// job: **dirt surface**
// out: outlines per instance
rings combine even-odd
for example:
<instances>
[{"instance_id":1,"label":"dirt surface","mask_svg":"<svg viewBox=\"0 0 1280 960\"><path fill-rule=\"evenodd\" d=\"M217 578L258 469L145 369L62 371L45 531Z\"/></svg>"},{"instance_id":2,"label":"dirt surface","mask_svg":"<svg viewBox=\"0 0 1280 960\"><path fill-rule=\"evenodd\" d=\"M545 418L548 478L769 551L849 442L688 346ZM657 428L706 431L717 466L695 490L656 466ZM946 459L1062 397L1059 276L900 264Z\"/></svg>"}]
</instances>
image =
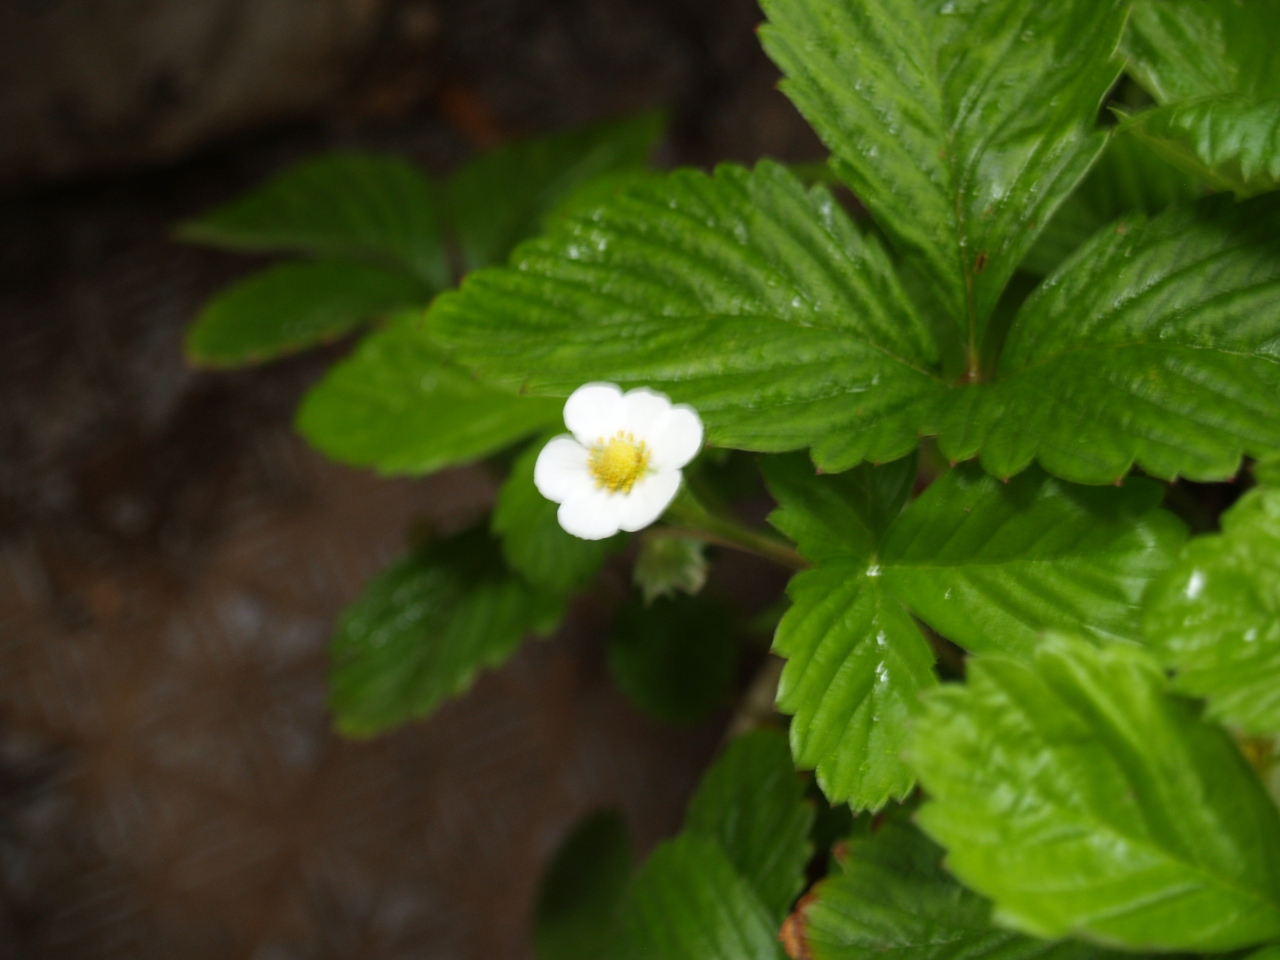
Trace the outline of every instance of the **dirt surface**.
<instances>
[{"instance_id":1,"label":"dirt surface","mask_svg":"<svg viewBox=\"0 0 1280 960\"><path fill-rule=\"evenodd\" d=\"M354 144L400 150L434 171L448 170L478 144L662 104L673 119L667 161L817 156L814 140L774 88L774 73L755 45L753 4L734 2L473 0L437 9L429 49L392 44L331 106L323 121L222 144L180 165L0 197L0 917L0 956L20 958L521 958L539 870L576 818L600 805L622 807L643 850L676 829L690 788L722 736L723 715L691 731L662 728L642 718L613 687L602 664L600 610L588 601L555 639L532 644L430 720L370 743L348 744L331 735L324 705L325 649L333 617L372 573L401 551L409 523L454 530L487 510L495 480L481 465L420 480L386 481L327 463L293 436L289 419L299 396L342 348L243 373L194 373L181 361L181 335L203 298L256 263L170 243L171 224L241 191L291 160L327 146ZM725 576L741 586L761 574L741 564Z\"/></svg>"}]
</instances>

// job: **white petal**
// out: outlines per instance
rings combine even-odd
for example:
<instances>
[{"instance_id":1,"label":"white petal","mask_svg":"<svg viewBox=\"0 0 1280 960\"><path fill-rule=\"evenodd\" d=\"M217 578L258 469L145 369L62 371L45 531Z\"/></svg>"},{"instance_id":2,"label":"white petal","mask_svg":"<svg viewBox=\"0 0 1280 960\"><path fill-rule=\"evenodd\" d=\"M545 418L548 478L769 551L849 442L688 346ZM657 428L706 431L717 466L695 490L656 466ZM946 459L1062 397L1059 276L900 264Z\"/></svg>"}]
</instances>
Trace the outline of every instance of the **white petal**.
<instances>
[{"instance_id":1,"label":"white petal","mask_svg":"<svg viewBox=\"0 0 1280 960\"><path fill-rule=\"evenodd\" d=\"M560 503L579 494L593 490L595 485L589 471L589 453L581 444L568 435L562 435L549 441L539 454L534 467L534 483L540 493L549 500Z\"/></svg>"},{"instance_id":2,"label":"white petal","mask_svg":"<svg viewBox=\"0 0 1280 960\"><path fill-rule=\"evenodd\" d=\"M656 430L648 439L652 454L652 466L657 470L679 469L689 463L700 450L703 442L703 427L700 417L692 407L682 404L672 407L665 418L656 426Z\"/></svg>"},{"instance_id":3,"label":"white petal","mask_svg":"<svg viewBox=\"0 0 1280 960\"><path fill-rule=\"evenodd\" d=\"M666 395L647 388L640 388L629 391L623 395L623 407L621 420L615 430L619 429L632 434L639 440L651 443L656 429L660 430L663 422L671 409L671 402Z\"/></svg>"},{"instance_id":4,"label":"white petal","mask_svg":"<svg viewBox=\"0 0 1280 960\"><path fill-rule=\"evenodd\" d=\"M648 476L636 483L629 494L625 495L617 520L619 528L632 533L649 526L658 519L674 499L681 483L682 475L680 470L662 470Z\"/></svg>"},{"instance_id":5,"label":"white petal","mask_svg":"<svg viewBox=\"0 0 1280 960\"><path fill-rule=\"evenodd\" d=\"M619 531L618 514L620 505L624 499L621 495L611 495L607 491L593 487L589 490L575 495L561 504L557 514L560 525L567 532L582 539L597 540L608 538Z\"/></svg>"},{"instance_id":6,"label":"white petal","mask_svg":"<svg viewBox=\"0 0 1280 960\"><path fill-rule=\"evenodd\" d=\"M624 405L622 392L618 386L610 383L588 383L574 391L565 403L564 418L566 426L579 442L588 447L594 445L598 440L614 435L622 425Z\"/></svg>"}]
</instances>

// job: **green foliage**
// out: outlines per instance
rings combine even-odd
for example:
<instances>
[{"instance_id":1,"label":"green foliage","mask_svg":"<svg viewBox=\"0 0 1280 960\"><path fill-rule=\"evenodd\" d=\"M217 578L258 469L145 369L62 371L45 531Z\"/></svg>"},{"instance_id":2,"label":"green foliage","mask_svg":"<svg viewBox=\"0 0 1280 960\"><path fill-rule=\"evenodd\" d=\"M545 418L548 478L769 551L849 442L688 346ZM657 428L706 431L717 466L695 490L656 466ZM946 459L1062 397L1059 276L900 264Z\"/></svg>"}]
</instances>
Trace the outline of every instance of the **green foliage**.
<instances>
[{"instance_id":1,"label":"green foliage","mask_svg":"<svg viewBox=\"0 0 1280 960\"><path fill-rule=\"evenodd\" d=\"M335 460L356 466L372 467L382 474L421 474L488 456L530 435L560 423L561 403L544 399L523 397L486 386L446 361L441 352L422 332L420 314L408 313L395 318L388 326L365 337L351 356L335 365L321 382L307 393L297 415L297 428L310 443Z\"/></svg>"},{"instance_id":2,"label":"green foliage","mask_svg":"<svg viewBox=\"0 0 1280 960\"><path fill-rule=\"evenodd\" d=\"M631 842L621 816L617 812L605 811L590 816L579 823L561 845L543 877L535 912L533 942L537 960L602 960L609 956L615 912L630 879L632 868Z\"/></svg>"},{"instance_id":3,"label":"green foliage","mask_svg":"<svg viewBox=\"0 0 1280 960\"><path fill-rule=\"evenodd\" d=\"M357 262L320 261L282 264L252 276L217 295L205 307L187 336L187 355L194 364L213 366L236 366L285 355L344 335L371 317L385 315L397 309L427 302L431 292L412 276L400 271Z\"/></svg>"},{"instance_id":4,"label":"green foliage","mask_svg":"<svg viewBox=\"0 0 1280 960\"><path fill-rule=\"evenodd\" d=\"M1029 661L994 654L970 661L967 685L943 687L928 698L912 748L912 761L931 797L918 816L923 829L948 848L947 864L962 881L995 901L997 922L1044 938L1075 934L1139 949L1230 950L1280 937L1280 815L1227 734L1201 719L1190 703L1167 694L1164 674L1141 651L1116 645L1100 650L1084 640L1060 636L1041 644Z\"/></svg>"},{"instance_id":5,"label":"green foliage","mask_svg":"<svg viewBox=\"0 0 1280 960\"><path fill-rule=\"evenodd\" d=\"M610 636L607 656L609 668L619 686L638 707L660 721L677 724L691 723L703 718L726 700L733 683L738 653L732 621L722 607L700 598L679 596L646 604L634 599L617 614Z\"/></svg>"},{"instance_id":6,"label":"green foliage","mask_svg":"<svg viewBox=\"0 0 1280 960\"><path fill-rule=\"evenodd\" d=\"M1209 700L1207 714L1253 735L1280 735L1280 490L1261 488L1250 492L1222 517L1222 535L1198 538L1187 544L1176 566L1154 584L1148 596L1144 627L1153 650L1164 664L1176 671L1174 689Z\"/></svg>"},{"instance_id":7,"label":"green foliage","mask_svg":"<svg viewBox=\"0 0 1280 960\"><path fill-rule=\"evenodd\" d=\"M342 614L331 648L330 702L338 729L347 736L369 737L411 719L425 717L446 698L457 696L470 687L480 670L505 662L527 632L548 632L557 623L562 602L559 597L539 592L505 569L497 545L482 526L425 547L390 567L367 585L363 595Z\"/></svg>"},{"instance_id":8,"label":"green foliage","mask_svg":"<svg viewBox=\"0 0 1280 960\"><path fill-rule=\"evenodd\" d=\"M623 536L597 541L582 540L565 532L557 522L557 505L539 494L533 481L534 467L545 442L539 441L531 445L517 458L499 492L492 516L492 530L501 540L503 555L508 565L533 585L558 593L566 593L585 587L594 577L610 553L615 552L626 540ZM519 401L531 405L538 401Z\"/></svg>"},{"instance_id":9,"label":"green foliage","mask_svg":"<svg viewBox=\"0 0 1280 960\"><path fill-rule=\"evenodd\" d=\"M633 581L640 590L646 604L650 604L659 597L674 597L678 592L696 596L706 583L709 567L705 552L705 544L697 539L674 536L644 537L633 571Z\"/></svg>"},{"instance_id":10,"label":"green foliage","mask_svg":"<svg viewBox=\"0 0 1280 960\"><path fill-rule=\"evenodd\" d=\"M922 691L934 686L933 654L910 613L965 648L976 651L1002 649L1024 656L1036 647L1040 630L1084 625L1100 639L1137 641L1139 605L1147 583L1168 568L1185 531L1174 517L1158 509L1161 492L1156 484L1132 478L1122 489L1073 487L1031 469L1005 485L970 467L949 471L904 511L902 507L915 476L914 458L878 469L865 466L835 477L818 477L799 458L772 458L764 464L769 486L780 506L770 521L794 539L815 568L795 576L788 589L793 605L779 625L773 649L788 660L779 688L778 708L794 716L790 736L797 765L814 768L827 797L872 810L907 793L915 779L902 759L910 715Z\"/></svg>"}]
</instances>

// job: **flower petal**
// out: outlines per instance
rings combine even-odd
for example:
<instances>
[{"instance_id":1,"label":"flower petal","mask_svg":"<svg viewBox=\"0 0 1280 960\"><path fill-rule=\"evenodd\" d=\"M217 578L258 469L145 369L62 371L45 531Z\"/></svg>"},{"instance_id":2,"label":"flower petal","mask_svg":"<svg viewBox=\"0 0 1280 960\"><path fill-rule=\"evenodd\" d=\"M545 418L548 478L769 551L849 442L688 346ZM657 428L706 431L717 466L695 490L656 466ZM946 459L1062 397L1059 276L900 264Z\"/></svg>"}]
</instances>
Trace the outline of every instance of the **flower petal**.
<instances>
[{"instance_id":1,"label":"flower petal","mask_svg":"<svg viewBox=\"0 0 1280 960\"><path fill-rule=\"evenodd\" d=\"M588 491L578 494L562 503L557 513L558 521L564 530L574 536L588 540L598 540L610 537L619 531L618 515L620 506L626 499L620 495L611 495L607 491L593 487Z\"/></svg>"},{"instance_id":2,"label":"flower petal","mask_svg":"<svg viewBox=\"0 0 1280 960\"><path fill-rule=\"evenodd\" d=\"M620 429L635 436L639 440L652 444L655 433L662 429L662 425L671 408L671 402L666 395L648 388L636 388L623 395L623 407L621 419L614 431Z\"/></svg>"},{"instance_id":3,"label":"flower petal","mask_svg":"<svg viewBox=\"0 0 1280 960\"><path fill-rule=\"evenodd\" d=\"M660 470L638 482L623 500L616 520L620 529L631 532L645 528L657 520L671 503L679 489L682 477L681 470Z\"/></svg>"},{"instance_id":4,"label":"flower petal","mask_svg":"<svg viewBox=\"0 0 1280 960\"><path fill-rule=\"evenodd\" d=\"M565 403L564 418L566 426L579 442L587 447L593 446L601 439L615 434L622 426L624 406L622 390L613 383L587 383L574 391Z\"/></svg>"},{"instance_id":5,"label":"flower petal","mask_svg":"<svg viewBox=\"0 0 1280 960\"><path fill-rule=\"evenodd\" d=\"M657 470L679 469L689 463L700 450L703 442L703 425L697 412L689 405L681 404L672 407L665 418L656 426L656 430L648 440L652 453L652 465Z\"/></svg>"},{"instance_id":6,"label":"flower petal","mask_svg":"<svg viewBox=\"0 0 1280 960\"><path fill-rule=\"evenodd\" d=\"M589 453L578 441L567 435L561 435L549 441L539 454L534 467L534 483L540 493L550 501L561 503L579 494L591 491L595 486L589 470Z\"/></svg>"}]
</instances>

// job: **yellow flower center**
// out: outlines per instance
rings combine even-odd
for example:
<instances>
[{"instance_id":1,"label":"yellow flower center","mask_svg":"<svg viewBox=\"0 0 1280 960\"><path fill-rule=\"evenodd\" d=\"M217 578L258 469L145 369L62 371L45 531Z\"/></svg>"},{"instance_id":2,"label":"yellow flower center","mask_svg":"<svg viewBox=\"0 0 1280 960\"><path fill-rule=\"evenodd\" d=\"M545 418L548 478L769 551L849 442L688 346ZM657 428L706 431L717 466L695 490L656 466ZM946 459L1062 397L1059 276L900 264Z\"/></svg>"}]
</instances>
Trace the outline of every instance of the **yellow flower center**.
<instances>
[{"instance_id":1,"label":"yellow flower center","mask_svg":"<svg viewBox=\"0 0 1280 960\"><path fill-rule=\"evenodd\" d=\"M629 493L636 482L647 473L650 453L644 441L636 442L634 435L620 430L615 437L607 440L600 438L590 452L589 469L596 481L597 487L607 489L612 493Z\"/></svg>"}]
</instances>

